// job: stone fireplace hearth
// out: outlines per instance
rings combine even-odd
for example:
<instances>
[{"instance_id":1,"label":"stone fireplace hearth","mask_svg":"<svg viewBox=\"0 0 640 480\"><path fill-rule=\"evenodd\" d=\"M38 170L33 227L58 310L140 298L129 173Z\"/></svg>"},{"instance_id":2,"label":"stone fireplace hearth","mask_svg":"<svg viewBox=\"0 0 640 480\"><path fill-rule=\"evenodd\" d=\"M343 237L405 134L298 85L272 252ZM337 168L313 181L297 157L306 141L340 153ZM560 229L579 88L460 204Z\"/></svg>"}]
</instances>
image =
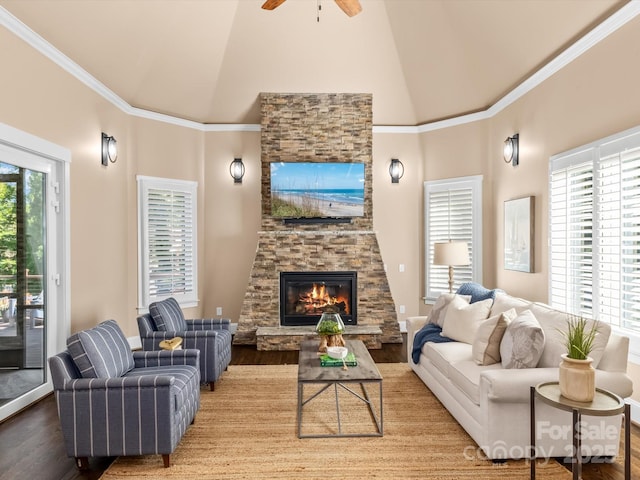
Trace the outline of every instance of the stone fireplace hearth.
<instances>
[{"instance_id":1,"label":"stone fireplace hearth","mask_svg":"<svg viewBox=\"0 0 640 480\"><path fill-rule=\"evenodd\" d=\"M374 332L378 343L402 343L402 338L377 239L373 230L372 179L372 98L370 94L261 94L262 228L258 233L258 245L234 340L235 344L258 344L257 329L269 330L283 337L295 329L296 335L313 332L313 327L280 326L280 273L285 272L357 272L357 289L356 294L357 326L347 325L347 332ZM270 163L279 161L332 162L360 162L365 164L365 181L364 216L353 218L348 222L332 223L287 223L271 216ZM281 349L295 349L296 342L289 338L282 341ZM277 339L269 344L278 348Z\"/></svg>"}]
</instances>

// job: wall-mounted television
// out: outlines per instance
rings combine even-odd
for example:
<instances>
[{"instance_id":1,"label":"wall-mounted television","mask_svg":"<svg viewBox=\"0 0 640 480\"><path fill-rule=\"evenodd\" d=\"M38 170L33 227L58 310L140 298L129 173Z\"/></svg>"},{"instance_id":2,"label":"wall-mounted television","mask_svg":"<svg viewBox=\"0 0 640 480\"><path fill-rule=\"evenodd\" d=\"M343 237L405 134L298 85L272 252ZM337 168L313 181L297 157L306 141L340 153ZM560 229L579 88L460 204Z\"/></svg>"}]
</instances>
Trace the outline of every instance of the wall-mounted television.
<instances>
[{"instance_id":1,"label":"wall-mounted television","mask_svg":"<svg viewBox=\"0 0 640 480\"><path fill-rule=\"evenodd\" d=\"M363 163L327 162L271 162L271 208L272 216L279 218L316 218L359 217L364 216L364 189L365 167Z\"/></svg>"}]
</instances>

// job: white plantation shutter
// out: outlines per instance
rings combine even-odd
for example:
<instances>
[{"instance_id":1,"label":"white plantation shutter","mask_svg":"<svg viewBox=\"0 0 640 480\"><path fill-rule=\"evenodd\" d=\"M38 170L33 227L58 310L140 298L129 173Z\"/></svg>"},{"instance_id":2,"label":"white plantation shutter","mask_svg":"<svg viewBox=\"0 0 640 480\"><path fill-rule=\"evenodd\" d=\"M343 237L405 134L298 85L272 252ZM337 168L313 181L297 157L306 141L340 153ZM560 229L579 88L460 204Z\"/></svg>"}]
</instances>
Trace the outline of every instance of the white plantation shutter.
<instances>
[{"instance_id":1,"label":"white plantation shutter","mask_svg":"<svg viewBox=\"0 0 640 480\"><path fill-rule=\"evenodd\" d=\"M550 297L553 306L601 320L622 328L640 332L640 129L634 129L590 145L582 151L574 151L552 157L550 173L550 270L551 274Z\"/></svg>"},{"instance_id":2,"label":"white plantation shutter","mask_svg":"<svg viewBox=\"0 0 640 480\"><path fill-rule=\"evenodd\" d=\"M151 302L173 296L182 306L194 306L197 302L197 289L196 214L197 184L193 182L143 177L138 177L140 230L140 291L139 308L146 309Z\"/></svg>"},{"instance_id":3,"label":"white plantation shutter","mask_svg":"<svg viewBox=\"0 0 640 480\"><path fill-rule=\"evenodd\" d=\"M433 265L434 243L451 241L467 241L471 265L454 267L454 290L462 283L473 281L481 283L482 275L481 249L482 231L482 176L451 179L425 182L425 300L434 300L441 293L449 291L447 266Z\"/></svg>"},{"instance_id":4,"label":"white plantation shutter","mask_svg":"<svg viewBox=\"0 0 640 480\"><path fill-rule=\"evenodd\" d=\"M572 164L564 168L551 172L550 217L550 303L557 308L591 316L592 265L593 211L593 192L592 151L586 151L574 156Z\"/></svg>"}]
</instances>

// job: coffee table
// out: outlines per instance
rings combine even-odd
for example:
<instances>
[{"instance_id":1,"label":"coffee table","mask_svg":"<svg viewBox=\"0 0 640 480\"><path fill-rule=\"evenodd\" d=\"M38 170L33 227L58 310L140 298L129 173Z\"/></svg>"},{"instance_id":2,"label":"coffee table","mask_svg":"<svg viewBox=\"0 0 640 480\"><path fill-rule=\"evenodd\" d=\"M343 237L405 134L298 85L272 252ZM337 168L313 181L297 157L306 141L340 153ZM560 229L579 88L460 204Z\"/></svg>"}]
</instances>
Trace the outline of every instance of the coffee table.
<instances>
[{"instance_id":1,"label":"coffee table","mask_svg":"<svg viewBox=\"0 0 640 480\"><path fill-rule=\"evenodd\" d=\"M319 340L308 340L301 343L299 355L298 384L297 426L299 438L356 437L368 437L383 436L383 408L382 377L363 342L359 340L346 340L346 347L355 354L358 366L349 366L347 371L340 367L320 367L320 360L318 352ZM325 434L302 434L303 408L332 386L334 391L337 417L337 433ZM355 397L366 405L376 429L375 433L343 433L340 415L339 391L344 391ZM366 388L366 384L377 384L379 391L379 404L377 412ZM305 399L305 386L318 383L321 387ZM354 384L359 384L362 390L362 394L358 393L352 388Z\"/></svg>"}]
</instances>

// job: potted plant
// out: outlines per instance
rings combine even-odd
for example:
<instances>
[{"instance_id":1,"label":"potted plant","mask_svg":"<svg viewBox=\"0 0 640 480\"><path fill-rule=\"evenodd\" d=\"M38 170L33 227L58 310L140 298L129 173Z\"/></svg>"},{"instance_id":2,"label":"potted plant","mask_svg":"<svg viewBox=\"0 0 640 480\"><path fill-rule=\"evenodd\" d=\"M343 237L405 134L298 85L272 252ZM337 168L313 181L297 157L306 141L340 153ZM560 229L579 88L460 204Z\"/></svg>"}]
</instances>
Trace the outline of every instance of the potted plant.
<instances>
[{"instance_id":1,"label":"potted plant","mask_svg":"<svg viewBox=\"0 0 640 480\"><path fill-rule=\"evenodd\" d=\"M598 332L598 322L589 320L579 315L569 315L567 322L567 330L561 331L567 352L561 355L562 359L559 368L559 384L562 395L569 399L580 402L589 402L593 400L595 393L595 370L592 365L593 360L589 355L593 348L595 339Z\"/></svg>"},{"instance_id":2,"label":"potted plant","mask_svg":"<svg viewBox=\"0 0 640 480\"><path fill-rule=\"evenodd\" d=\"M337 310L327 307L321 317L316 327L316 331L320 336L321 339L318 351L324 353L328 346L346 346L342 334L346 328Z\"/></svg>"}]
</instances>

